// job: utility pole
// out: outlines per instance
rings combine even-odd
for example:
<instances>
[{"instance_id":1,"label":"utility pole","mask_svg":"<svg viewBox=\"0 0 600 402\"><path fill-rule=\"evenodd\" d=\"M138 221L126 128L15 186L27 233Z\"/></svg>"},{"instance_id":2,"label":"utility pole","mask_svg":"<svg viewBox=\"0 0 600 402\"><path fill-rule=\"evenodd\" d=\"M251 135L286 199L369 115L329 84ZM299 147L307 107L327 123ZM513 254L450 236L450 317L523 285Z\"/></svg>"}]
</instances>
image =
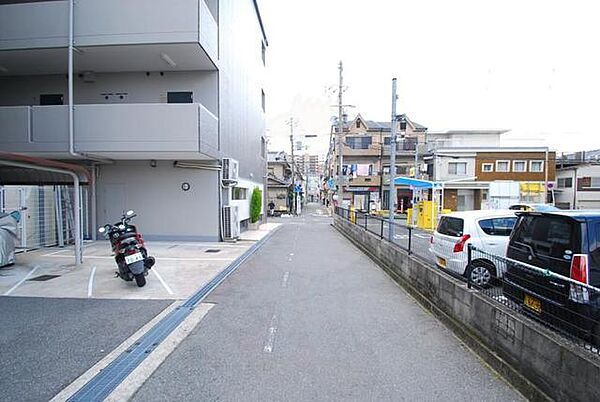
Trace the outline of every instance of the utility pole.
<instances>
[{"instance_id":1,"label":"utility pole","mask_svg":"<svg viewBox=\"0 0 600 402\"><path fill-rule=\"evenodd\" d=\"M391 122L390 155L390 172L389 195L389 200L388 204L389 210L389 241L394 242L394 235L395 231L394 222L397 198L395 185L396 167L396 144L397 140L396 131L396 103L397 99L396 90L396 78L393 78L392 83L392 103Z\"/></svg>"},{"instance_id":2,"label":"utility pole","mask_svg":"<svg viewBox=\"0 0 600 402\"><path fill-rule=\"evenodd\" d=\"M342 100L343 92L343 71L342 60L339 63L339 76L338 99L338 168L338 178L337 182L338 192L338 205L342 206L341 205L343 198L343 183L344 179L343 172L343 104Z\"/></svg>"},{"instance_id":3,"label":"utility pole","mask_svg":"<svg viewBox=\"0 0 600 402\"><path fill-rule=\"evenodd\" d=\"M294 122L294 118L290 116L288 123L290 127L290 137L291 149L292 179L293 201L292 210L292 214L296 214L297 210L297 204L296 181L296 177L294 153L294 136L293 129L296 122Z\"/></svg>"}]
</instances>

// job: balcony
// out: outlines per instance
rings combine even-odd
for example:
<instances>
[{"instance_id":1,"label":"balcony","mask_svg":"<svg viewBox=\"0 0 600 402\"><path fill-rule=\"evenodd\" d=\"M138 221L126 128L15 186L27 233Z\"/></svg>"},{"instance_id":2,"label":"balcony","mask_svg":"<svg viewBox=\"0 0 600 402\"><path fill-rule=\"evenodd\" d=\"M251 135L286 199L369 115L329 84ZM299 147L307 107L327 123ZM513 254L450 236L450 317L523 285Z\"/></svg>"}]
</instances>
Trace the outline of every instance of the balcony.
<instances>
[{"instance_id":1,"label":"balcony","mask_svg":"<svg viewBox=\"0 0 600 402\"><path fill-rule=\"evenodd\" d=\"M76 71L114 72L119 71L164 71L214 70L218 59L218 26L205 0L155 0L151 2L146 0L77 0L74 9L74 43L76 47L75 62ZM66 69L69 23L69 4L67 0L0 5L0 62L2 74L8 75L51 74L64 73Z\"/></svg>"},{"instance_id":2,"label":"balcony","mask_svg":"<svg viewBox=\"0 0 600 402\"><path fill-rule=\"evenodd\" d=\"M77 152L88 153L113 159L207 159L218 158L219 154L218 119L201 104L86 104L74 105L74 147ZM68 106L28 106L0 107L0 151L20 153L59 158L69 156L68 129Z\"/></svg>"}]
</instances>

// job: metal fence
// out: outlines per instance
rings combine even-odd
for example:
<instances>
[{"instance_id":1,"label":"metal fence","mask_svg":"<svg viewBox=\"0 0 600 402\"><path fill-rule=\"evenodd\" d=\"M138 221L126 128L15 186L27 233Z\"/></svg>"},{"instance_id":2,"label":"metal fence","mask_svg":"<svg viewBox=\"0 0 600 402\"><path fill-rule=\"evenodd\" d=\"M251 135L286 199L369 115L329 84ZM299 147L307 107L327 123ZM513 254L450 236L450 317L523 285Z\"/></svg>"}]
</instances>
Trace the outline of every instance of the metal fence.
<instances>
[{"instance_id":1,"label":"metal fence","mask_svg":"<svg viewBox=\"0 0 600 402\"><path fill-rule=\"evenodd\" d=\"M21 219L17 225L18 241L16 245L17 251L25 251L45 247L69 245L74 243L73 187L64 185L28 186L0 186L0 212L20 211ZM90 231L88 218L87 188L81 187L82 209L81 213L84 238L89 238Z\"/></svg>"},{"instance_id":2,"label":"metal fence","mask_svg":"<svg viewBox=\"0 0 600 402\"><path fill-rule=\"evenodd\" d=\"M466 275L467 286L478 291L483 295L552 329L573 343L600 355L600 289L579 282L546 269L542 269L525 263L487 252L468 244L467 271L485 268L494 273L491 282L485 286L473 282L470 275ZM412 255L416 255L433 265L432 256L429 250L429 240L431 233L397 222L393 223L395 232L392 240L389 236L389 220L381 217L337 207L334 212L339 216L386 241L391 242Z\"/></svg>"},{"instance_id":3,"label":"metal fence","mask_svg":"<svg viewBox=\"0 0 600 402\"><path fill-rule=\"evenodd\" d=\"M426 260L430 260L429 245L431 233L405 224L397 221L391 224L388 218L378 216L363 212L336 207L335 213L339 216L375 235L381 239L393 243L410 254L415 255ZM390 238L390 226L394 227Z\"/></svg>"},{"instance_id":4,"label":"metal fence","mask_svg":"<svg viewBox=\"0 0 600 402\"><path fill-rule=\"evenodd\" d=\"M505 257L492 254L469 244L468 263L472 269L487 267L496 273L490 286L483 287L471 281L467 275L467 283L470 288L476 289L482 294L502 304L539 322L568 338L573 342L595 353L600 355L600 289L558 274L548 269L544 269Z\"/></svg>"}]
</instances>

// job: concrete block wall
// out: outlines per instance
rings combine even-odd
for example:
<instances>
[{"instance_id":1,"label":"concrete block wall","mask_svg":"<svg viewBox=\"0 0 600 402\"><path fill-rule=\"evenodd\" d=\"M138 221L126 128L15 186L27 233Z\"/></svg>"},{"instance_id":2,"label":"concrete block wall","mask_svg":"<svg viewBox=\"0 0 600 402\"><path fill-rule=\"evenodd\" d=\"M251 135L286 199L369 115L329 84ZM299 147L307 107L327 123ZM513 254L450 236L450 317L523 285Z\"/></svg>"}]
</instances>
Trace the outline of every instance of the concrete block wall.
<instances>
[{"instance_id":1,"label":"concrete block wall","mask_svg":"<svg viewBox=\"0 0 600 402\"><path fill-rule=\"evenodd\" d=\"M570 343L539 324L498 303L474 290L467 288L466 284L442 272L428 263L408 254L404 251L340 217L335 216L333 225L359 248L373 259L396 281L401 285L421 303L454 330L461 339L530 400L585 401L600 400L600 357Z\"/></svg>"}]
</instances>

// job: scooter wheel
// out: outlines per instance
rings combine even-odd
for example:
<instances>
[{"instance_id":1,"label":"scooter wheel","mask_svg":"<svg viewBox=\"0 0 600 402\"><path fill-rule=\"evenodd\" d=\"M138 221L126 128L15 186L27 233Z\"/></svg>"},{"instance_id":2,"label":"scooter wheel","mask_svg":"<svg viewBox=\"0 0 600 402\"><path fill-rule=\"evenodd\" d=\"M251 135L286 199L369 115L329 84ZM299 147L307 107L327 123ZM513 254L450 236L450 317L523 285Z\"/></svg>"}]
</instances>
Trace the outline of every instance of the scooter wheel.
<instances>
[{"instance_id":1,"label":"scooter wheel","mask_svg":"<svg viewBox=\"0 0 600 402\"><path fill-rule=\"evenodd\" d=\"M143 273L141 274L135 275L135 280L138 287L142 287L145 286L146 282L146 279L144 274Z\"/></svg>"}]
</instances>

